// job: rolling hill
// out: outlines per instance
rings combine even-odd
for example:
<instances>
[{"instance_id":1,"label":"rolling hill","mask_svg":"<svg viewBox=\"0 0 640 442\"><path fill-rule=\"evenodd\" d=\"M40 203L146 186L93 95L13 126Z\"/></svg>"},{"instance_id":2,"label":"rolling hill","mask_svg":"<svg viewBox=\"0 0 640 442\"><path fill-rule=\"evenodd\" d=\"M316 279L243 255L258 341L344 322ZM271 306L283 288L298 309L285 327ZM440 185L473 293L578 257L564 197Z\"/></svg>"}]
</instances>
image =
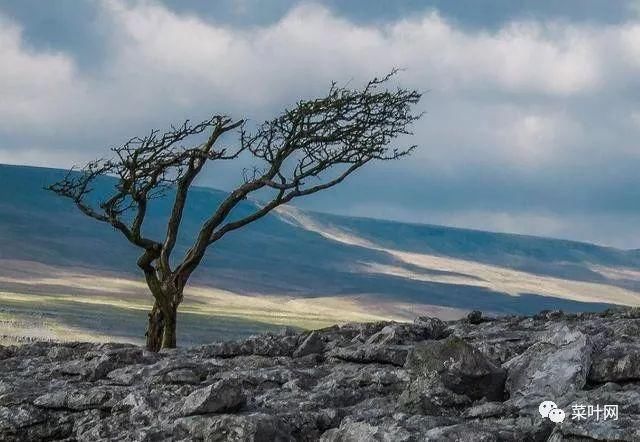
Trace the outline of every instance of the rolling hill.
<instances>
[{"instance_id":1,"label":"rolling hill","mask_svg":"<svg viewBox=\"0 0 640 442\"><path fill-rule=\"evenodd\" d=\"M183 335L190 342L201 342L215 337L244 334L286 324L307 327L349 320L406 319L423 312L453 319L474 308L495 314L526 314L549 308L574 311L603 309L612 304L640 305L640 253L572 241L306 212L293 207L285 207L242 230L229 235L211 249L201 268L195 273L182 312ZM62 328L73 338L134 340L143 333L144 317L149 301L135 264L138 250L126 243L115 231L80 214L71 203L44 190L44 186L62 177L64 170L0 165L0 334L60 338L56 330ZM196 187L190 196L183 230L175 255L183 254L209 210L225 196L223 191ZM162 218L169 209L168 199L158 200L150 209L147 236L160 236L163 231ZM235 210L234 217L252 209L256 203L246 200ZM109 177L98 183L98 193L114 184Z\"/></svg>"}]
</instances>

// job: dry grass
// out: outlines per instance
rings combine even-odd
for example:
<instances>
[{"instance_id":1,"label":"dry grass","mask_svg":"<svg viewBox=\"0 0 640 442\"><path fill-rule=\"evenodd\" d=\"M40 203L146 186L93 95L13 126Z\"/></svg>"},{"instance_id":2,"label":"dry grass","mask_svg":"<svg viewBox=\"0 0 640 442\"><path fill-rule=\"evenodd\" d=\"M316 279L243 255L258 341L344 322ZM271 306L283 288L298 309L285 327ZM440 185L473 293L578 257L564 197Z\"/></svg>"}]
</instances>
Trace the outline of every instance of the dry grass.
<instances>
[{"instance_id":1,"label":"dry grass","mask_svg":"<svg viewBox=\"0 0 640 442\"><path fill-rule=\"evenodd\" d=\"M0 343L13 343L31 339L66 341L124 341L140 343L147 313L152 305L144 282L108 275L92 275L81 269L59 269L54 267L13 262L4 261L0 283ZM218 338L221 333L226 337L245 334L251 331L263 331L283 326L290 326L306 329L319 328L342 323L387 320L407 321L420 314L436 315L448 319L461 317L465 311L441 307L375 300L365 296L326 296L298 298L280 296L248 295L207 287L188 287L179 314L188 318L183 332L201 336L194 341ZM29 274L21 274L23 269L29 269ZM15 290L15 284L19 284L19 290Z\"/></svg>"}]
</instances>

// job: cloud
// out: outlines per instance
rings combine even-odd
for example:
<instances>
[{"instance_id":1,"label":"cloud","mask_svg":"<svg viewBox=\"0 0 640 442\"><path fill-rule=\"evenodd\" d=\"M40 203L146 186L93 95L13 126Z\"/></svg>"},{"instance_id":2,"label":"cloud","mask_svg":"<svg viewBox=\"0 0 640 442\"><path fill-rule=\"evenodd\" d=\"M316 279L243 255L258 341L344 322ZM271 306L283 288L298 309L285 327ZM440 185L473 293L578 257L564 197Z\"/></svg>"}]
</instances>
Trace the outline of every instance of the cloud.
<instances>
[{"instance_id":1,"label":"cloud","mask_svg":"<svg viewBox=\"0 0 640 442\"><path fill-rule=\"evenodd\" d=\"M17 126L49 125L56 110L54 104L58 103L74 90L75 70L73 60L63 53L48 53L31 51L23 45L21 38L21 31L17 24L4 19L0 15L0 53L2 57L4 67L0 72L0 88L2 99L0 103L0 129L8 131Z\"/></svg>"},{"instance_id":2,"label":"cloud","mask_svg":"<svg viewBox=\"0 0 640 442\"><path fill-rule=\"evenodd\" d=\"M193 14L180 13L154 1L131 2L115 0L100 2L106 49L97 68L88 69L69 53L29 47L19 24L0 16L0 54L9 68L0 72L0 161L62 166L103 155L106 147L129 137L186 118L205 118L209 113L220 112L262 120L300 99L324 92L332 79L356 86L396 65L406 69L398 79L403 85L428 91L421 105L429 114L415 127L415 140L421 147L413 160L371 169L340 190L330 194L331 203L321 197L311 206L352 212L349 201L357 197L368 208L395 202L408 220L428 210L438 222L461 223L468 212L484 207L496 216L481 216L481 224L465 221L474 227L504 228L508 219L525 231L554 234L571 230L563 227L578 212L586 214L586 224L598 222L606 204L613 211L640 213L640 198L634 203L632 188L639 188L640 140L640 22L632 20L614 24L574 23L550 19L512 21L492 30L463 28L433 11L382 23L357 23L317 4L297 6L275 22L258 26L240 27L211 22ZM205 177L204 183L225 187L238 171L225 168ZM521 206L531 204L536 227L520 222ZM611 233L585 228L595 240L611 241ZM374 210L358 214L379 214Z\"/></svg>"}]
</instances>

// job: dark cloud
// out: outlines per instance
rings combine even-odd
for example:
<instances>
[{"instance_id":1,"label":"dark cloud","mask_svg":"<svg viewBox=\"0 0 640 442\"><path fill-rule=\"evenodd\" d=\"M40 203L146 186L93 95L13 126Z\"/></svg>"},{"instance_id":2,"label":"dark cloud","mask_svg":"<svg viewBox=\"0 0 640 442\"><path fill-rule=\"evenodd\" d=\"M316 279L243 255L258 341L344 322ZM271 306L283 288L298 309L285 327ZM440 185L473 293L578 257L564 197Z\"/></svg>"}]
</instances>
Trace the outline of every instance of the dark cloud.
<instances>
[{"instance_id":1,"label":"dark cloud","mask_svg":"<svg viewBox=\"0 0 640 442\"><path fill-rule=\"evenodd\" d=\"M387 0L320 0L315 2L328 7L340 15L358 23L384 23L435 10L439 11L443 16L466 27L495 29L513 20L548 19L607 24L616 24L628 20L632 1L588 0L527 0L523 1L503 0L399 0L391 2ZM177 11L197 14L212 21L236 25L267 25L277 21L291 8L305 2L298 0L273 0L267 3L259 0L225 0L217 1L214 6L210 3L197 0L161 0L165 5Z\"/></svg>"},{"instance_id":2,"label":"dark cloud","mask_svg":"<svg viewBox=\"0 0 640 442\"><path fill-rule=\"evenodd\" d=\"M395 64L408 68L399 81L410 87L430 89L421 106L429 112L417 126L414 140L421 148L411 160L366 169L343 186L302 203L306 207L327 211L575 238L626 247L640 247L640 106L640 26L628 2L586 0L546 1L352 1L326 0L321 7L283 0L266 3L254 0L209 2L166 0L159 2L0 1L0 54L10 68L0 75L0 161L65 167L104 154L107 147L155 127L161 127L188 117L196 120L216 111L251 117L255 121L272 116L300 97L322 94L331 79L357 84ZM241 178L237 167L215 166L199 183L227 189Z\"/></svg>"},{"instance_id":3,"label":"dark cloud","mask_svg":"<svg viewBox=\"0 0 640 442\"><path fill-rule=\"evenodd\" d=\"M0 0L0 12L19 24L22 28L25 41L27 45L39 50L62 51L72 54L75 60L85 69L93 69L104 61L108 49L106 35L108 31L108 25L101 14L101 8L98 1L57 0L53 2L48 1L28 0L17 1L7 0Z\"/></svg>"},{"instance_id":4,"label":"dark cloud","mask_svg":"<svg viewBox=\"0 0 640 442\"><path fill-rule=\"evenodd\" d=\"M324 5L344 17L357 23L385 23L435 10L448 19L465 27L477 29L481 28L496 29L513 20L556 20L600 24L618 24L629 20L634 12L634 0L611 1L607 0L526 0L522 1L504 0L399 0L391 2L387 0L320 0L313 2ZM0 0L0 12L17 21L23 26L26 41L35 47L62 50L72 53L86 69L104 59L107 48L104 35L109 31L109 23L101 13L100 1L90 0L61 0L51 1L29 0ZM309 2L301 0L219 0L215 2L196 0L158 0L177 13L193 14L210 22L230 26L262 26L275 23L295 6Z\"/></svg>"}]
</instances>

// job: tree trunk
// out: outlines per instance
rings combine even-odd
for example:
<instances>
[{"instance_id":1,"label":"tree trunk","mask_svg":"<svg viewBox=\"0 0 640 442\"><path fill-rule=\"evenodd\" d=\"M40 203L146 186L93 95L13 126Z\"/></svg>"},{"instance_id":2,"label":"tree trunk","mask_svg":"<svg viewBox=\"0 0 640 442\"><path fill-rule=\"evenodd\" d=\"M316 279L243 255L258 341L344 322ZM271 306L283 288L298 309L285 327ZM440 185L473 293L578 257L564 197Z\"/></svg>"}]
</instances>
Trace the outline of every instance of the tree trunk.
<instances>
[{"instance_id":1,"label":"tree trunk","mask_svg":"<svg viewBox=\"0 0 640 442\"><path fill-rule=\"evenodd\" d=\"M164 320L162 310L161 310L157 300L156 300L151 311L148 315L148 326L145 334L146 338L146 349L155 353L161 349L164 331Z\"/></svg>"},{"instance_id":2,"label":"tree trunk","mask_svg":"<svg viewBox=\"0 0 640 442\"><path fill-rule=\"evenodd\" d=\"M175 307L171 307L169 312L165 315L164 322L164 326L162 338L162 348L176 348L176 332L177 306Z\"/></svg>"},{"instance_id":3,"label":"tree trunk","mask_svg":"<svg viewBox=\"0 0 640 442\"><path fill-rule=\"evenodd\" d=\"M148 315L148 323L147 330L145 334L146 338L146 347L148 351L157 352L163 348L176 348L177 337L176 333L177 319L177 308L173 303L169 306L165 308L161 308L159 302L156 300L151 311Z\"/></svg>"}]
</instances>

